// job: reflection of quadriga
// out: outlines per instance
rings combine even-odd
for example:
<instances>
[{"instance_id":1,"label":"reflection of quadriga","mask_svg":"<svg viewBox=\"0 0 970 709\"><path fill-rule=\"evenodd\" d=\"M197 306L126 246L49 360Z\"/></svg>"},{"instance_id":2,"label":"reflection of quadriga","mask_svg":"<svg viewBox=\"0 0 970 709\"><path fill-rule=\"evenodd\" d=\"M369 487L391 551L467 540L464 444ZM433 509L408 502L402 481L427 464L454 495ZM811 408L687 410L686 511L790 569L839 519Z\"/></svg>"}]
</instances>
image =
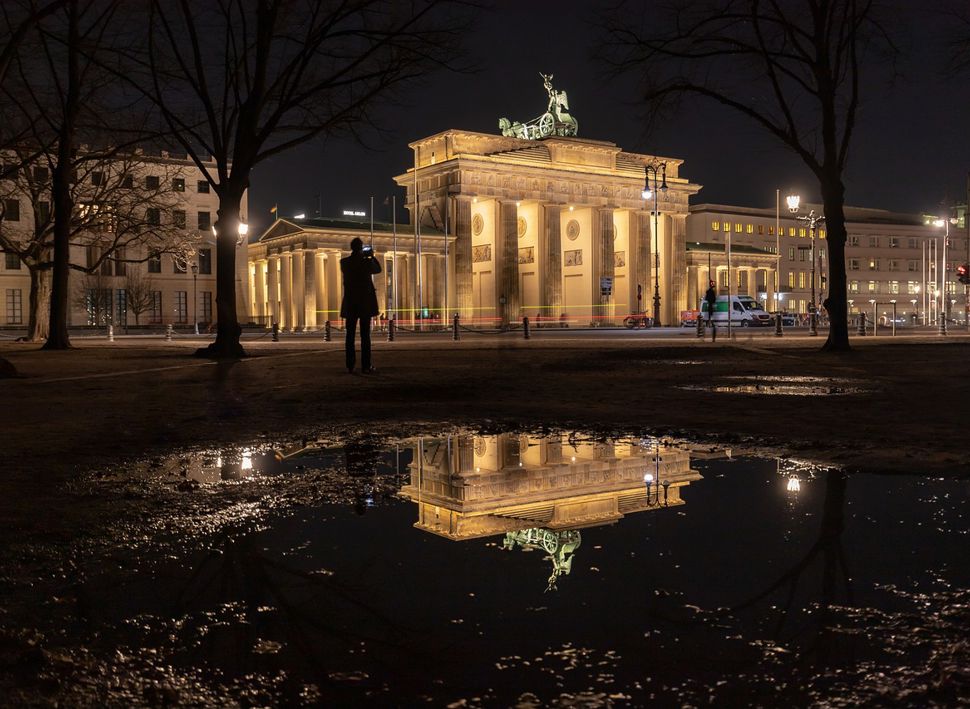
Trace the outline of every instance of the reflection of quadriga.
<instances>
[{"instance_id":1,"label":"reflection of quadriga","mask_svg":"<svg viewBox=\"0 0 970 709\"><path fill-rule=\"evenodd\" d=\"M547 75L540 73L549 97L549 101L546 113L526 123L513 122L504 117L499 120L499 127L504 136L534 140L551 136L575 137L578 133L578 121L568 113L569 109L566 91L556 91L552 85L553 74Z\"/></svg>"},{"instance_id":2,"label":"reflection of quadriga","mask_svg":"<svg viewBox=\"0 0 970 709\"><path fill-rule=\"evenodd\" d=\"M456 541L502 535L504 548L543 549L554 565L549 587L554 588L557 577L570 572L572 555L580 543L580 530L615 523L630 514L659 511L684 504L679 491L702 476L690 467L689 450L635 438L599 441L566 432L550 435L534 435L511 433L475 436L461 433L417 440L410 468L410 482L401 489L400 495L416 504L418 529Z\"/></svg>"},{"instance_id":3,"label":"reflection of quadriga","mask_svg":"<svg viewBox=\"0 0 970 709\"><path fill-rule=\"evenodd\" d=\"M509 550L514 549L517 544L525 549L541 549L547 552L545 559L552 561L553 571L547 582L547 591L556 589L556 582L560 575L569 575L574 554L581 544L581 533L577 530L562 530L558 531L540 528L530 528L506 533L503 543L503 548Z\"/></svg>"}]
</instances>

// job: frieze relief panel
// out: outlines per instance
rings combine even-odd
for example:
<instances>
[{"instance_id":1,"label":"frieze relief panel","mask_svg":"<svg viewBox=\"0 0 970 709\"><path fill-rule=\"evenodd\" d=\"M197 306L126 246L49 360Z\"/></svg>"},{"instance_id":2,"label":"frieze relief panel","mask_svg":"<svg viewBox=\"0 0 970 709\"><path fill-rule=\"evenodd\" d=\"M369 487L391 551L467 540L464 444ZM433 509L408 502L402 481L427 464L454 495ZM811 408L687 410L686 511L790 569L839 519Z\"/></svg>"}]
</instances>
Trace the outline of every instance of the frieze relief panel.
<instances>
[{"instance_id":1,"label":"frieze relief panel","mask_svg":"<svg viewBox=\"0 0 970 709\"><path fill-rule=\"evenodd\" d=\"M483 245L473 245L472 254L472 259L473 263L489 262L492 260L491 251L491 244L485 244Z\"/></svg>"}]
</instances>

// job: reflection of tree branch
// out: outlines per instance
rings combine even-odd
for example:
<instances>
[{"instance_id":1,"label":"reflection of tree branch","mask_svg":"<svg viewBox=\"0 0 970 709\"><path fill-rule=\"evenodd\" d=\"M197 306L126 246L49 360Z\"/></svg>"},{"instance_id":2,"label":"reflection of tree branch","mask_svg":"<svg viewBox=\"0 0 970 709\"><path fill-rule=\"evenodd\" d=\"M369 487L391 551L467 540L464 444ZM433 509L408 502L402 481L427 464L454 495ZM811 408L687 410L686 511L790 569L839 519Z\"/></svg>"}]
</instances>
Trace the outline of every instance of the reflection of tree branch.
<instances>
[{"instance_id":1,"label":"reflection of tree branch","mask_svg":"<svg viewBox=\"0 0 970 709\"><path fill-rule=\"evenodd\" d=\"M847 477L842 471L831 470L826 473L826 487L822 519L817 540L799 562L794 565L763 591L729 609L731 613L749 608L787 584L792 584L791 593L793 595L802 575L820 553L824 556L823 567L823 596L827 604L834 595L836 581L832 566L837 563L843 574L843 582L847 592L851 596L848 583L849 576L841 543L841 536L844 530L844 508Z\"/></svg>"}]
</instances>

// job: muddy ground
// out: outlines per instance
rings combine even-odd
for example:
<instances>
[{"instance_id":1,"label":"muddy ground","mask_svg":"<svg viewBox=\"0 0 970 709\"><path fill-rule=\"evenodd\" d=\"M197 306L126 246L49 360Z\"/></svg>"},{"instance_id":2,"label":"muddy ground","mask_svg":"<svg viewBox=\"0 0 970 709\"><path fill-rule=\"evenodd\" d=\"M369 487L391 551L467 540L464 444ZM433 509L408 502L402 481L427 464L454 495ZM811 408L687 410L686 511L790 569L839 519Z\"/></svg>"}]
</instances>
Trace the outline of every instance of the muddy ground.
<instances>
[{"instance_id":1,"label":"muddy ground","mask_svg":"<svg viewBox=\"0 0 970 709\"><path fill-rule=\"evenodd\" d=\"M856 469L956 475L967 473L963 417L970 413L967 375L970 340L965 336L906 341L870 338L845 355L818 352L819 341L762 337L727 343L621 339L524 341L511 336L376 343L376 376L347 375L340 343L304 340L247 342L249 357L239 362L215 363L193 358L193 342L79 340L71 352L45 352L32 345L2 343L0 353L15 365L21 377L1 381L5 399L0 419L4 436L0 507L5 528L56 527L71 511L59 508L56 491L74 474L109 463L194 446L303 435L367 430L406 435L418 426L464 425L473 427L572 428L623 433L657 433L815 459ZM760 381L770 387L811 384L835 393L806 396L712 391L718 387L753 383L744 377L779 377Z\"/></svg>"},{"instance_id":2,"label":"muddy ground","mask_svg":"<svg viewBox=\"0 0 970 709\"><path fill-rule=\"evenodd\" d=\"M685 339L648 341L619 336L563 341L470 335L457 344L445 339L407 339L376 345L376 376L348 375L340 343L294 338L281 343L247 342L248 359L220 364L192 357L197 342L78 340L75 351L46 353L31 345L0 343L0 355L11 361L21 376L0 381L5 396L0 418L4 436L0 482L0 692L12 705L226 705L227 695L266 705L292 702L254 680L228 690L213 679L175 672L154 654L161 644L128 638L123 626L101 634L98 585L150 577L155 563L194 549L243 509L250 525L269 514L341 499L347 480L317 473L216 488L200 496L173 470L162 471L165 455L195 448L274 443L301 437L405 436L460 427L489 430L571 429L596 435L657 434L730 447L736 455L748 452L809 459L861 470L966 478L963 423L970 391L966 379L970 337L861 341L851 354L824 354L809 339L754 337L714 344ZM962 620L934 646L964 648L936 667L966 668ZM920 702L935 693L917 672ZM114 647L123 640L136 649L119 654ZM133 544L151 545L152 553L133 553ZM901 696L909 688L878 688ZM911 650L914 666L924 662L919 652ZM813 386L815 395L793 395ZM965 680L946 685L966 688Z\"/></svg>"}]
</instances>

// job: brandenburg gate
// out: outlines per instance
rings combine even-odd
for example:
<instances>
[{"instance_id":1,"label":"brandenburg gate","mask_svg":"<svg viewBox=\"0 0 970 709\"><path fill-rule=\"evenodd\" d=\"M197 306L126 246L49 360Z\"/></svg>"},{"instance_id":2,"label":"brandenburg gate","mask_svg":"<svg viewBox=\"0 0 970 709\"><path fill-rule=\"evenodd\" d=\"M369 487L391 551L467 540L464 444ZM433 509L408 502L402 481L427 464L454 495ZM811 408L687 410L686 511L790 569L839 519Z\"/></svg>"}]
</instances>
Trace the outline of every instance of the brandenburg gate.
<instances>
[{"instance_id":1,"label":"brandenburg gate","mask_svg":"<svg viewBox=\"0 0 970 709\"><path fill-rule=\"evenodd\" d=\"M501 136L453 129L412 142L413 166L393 179L404 189L411 220L393 239L386 224L379 225L374 251L383 261L384 273L374 278L383 311L404 321L425 310L444 321L457 312L465 325L505 327L527 316L541 324L611 325L633 312L651 312L656 283L661 303L661 324L679 325L681 312L697 300L688 293L686 234L689 198L701 188L681 175L682 159L626 152L612 142L577 138L578 124L568 113L565 92L553 90L550 76L543 76L550 99L547 113L525 124L500 119ZM369 226L318 220L276 222L250 249L250 291L256 319L279 322L284 329L307 329L337 318L340 288L337 260L355 235L368 241ZM648 166L664 172L666 188L647 200L642 195Z\"/></svg>"}]
</instances>

